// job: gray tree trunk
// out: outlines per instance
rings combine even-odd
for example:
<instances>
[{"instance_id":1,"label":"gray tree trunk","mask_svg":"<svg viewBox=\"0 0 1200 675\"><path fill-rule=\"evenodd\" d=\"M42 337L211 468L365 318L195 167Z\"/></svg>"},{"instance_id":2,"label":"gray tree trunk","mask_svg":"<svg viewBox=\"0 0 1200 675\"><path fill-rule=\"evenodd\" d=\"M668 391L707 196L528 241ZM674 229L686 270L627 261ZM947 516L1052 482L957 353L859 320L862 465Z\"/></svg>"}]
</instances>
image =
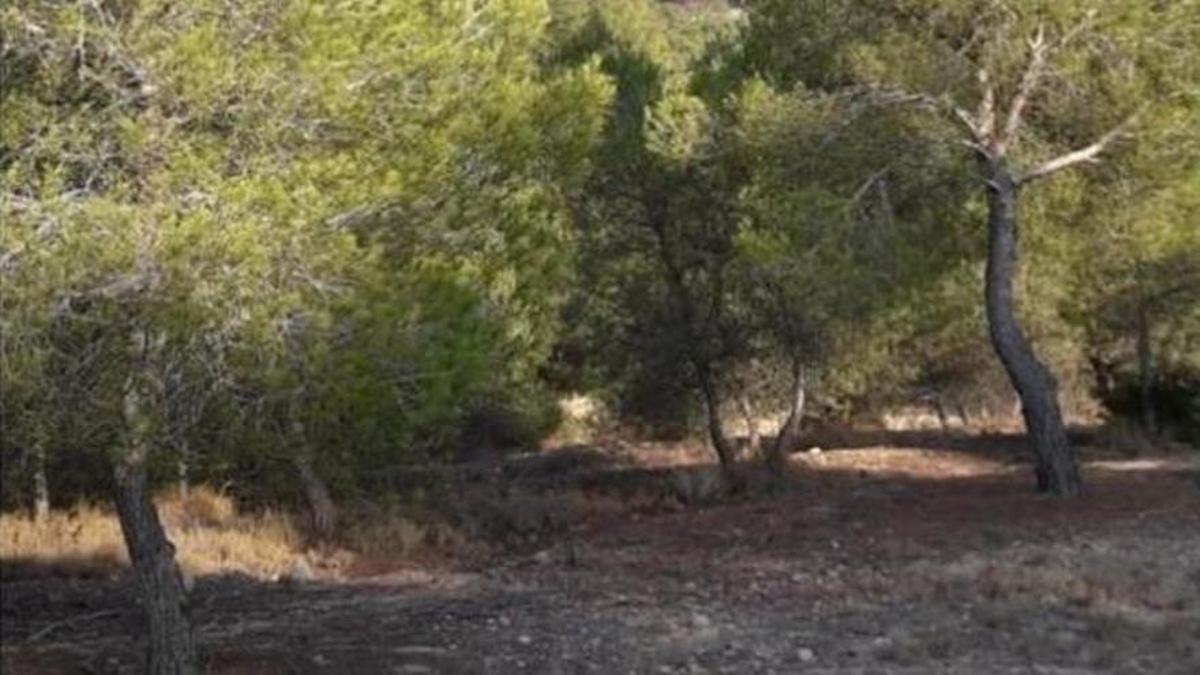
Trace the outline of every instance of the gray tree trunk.
<instances>
[{"instance_id":1,"label":"gray tree trunk","mask_svg":"<svg viewBox=\"0 0 1200 675\"><path fill-rule=\"evenodd\" d=\"M956 399L955 402L956 411L964 428L968 428L970 425L970 419L966 407L961 400Z\"/></svg>"},{"instance_id":2,"label":"gray tree trunk","mask_svg":"<svg viewBox=\"0 0 1200 675\"><path fill-rule=\"evenodd\" d=\"M931 405L939 421L941 431L945 433L949 431L950 423L943 401L940 394L935 392L931 399Z\"/></svg>"},{"instance_id":3,"label":"gray tree trunk","mask_svg":"<svg viewBox=\"0 0 1200 675\"><path fill-rule=\"evenodd\" d=\"M735 450L733 445L725 434L721 418L719 397L716 391L716 385L710 369L704 364L696 364L697 375L705 401L709 436L723 472L727 479L731 479L735 460Z\"/></svg>"},{"instance_id":4,"label":"gray tree trunk","mask_svg":"<svg viewBox=\"0 0 1200 675\"><path fill-rule=\"evenodd\" d=\"M786 470L788 453L798 444L807 395L807 374L797 358L793 364L793 386L788 417L782 425L766 458L769 467L775 474L781 474Z\"/></svg>"},{"instance_id":5,"label":"gray tree trunk","mask_svg":"<svg viewBox=\"0 0 1200 675\"><path fill-rule=\"evenodd\" d=\"M150 495L146 464L149 442L150 419L145 409L146 394L136 377L127 387L124 403L126 430L126 448L114 463L115 503L126 546L134 568L147 621L148 646L145 671L154 675L198 673L196 646L187 607L183 581L175 560L175 548L167 538ZM145 334L135 340L135 345L145 345Z\"/></svg>"},{"instance_id":6,"label":"gray tree trunk","mask_svg":"<svg viewBox=\"0 0 1200 675\"><path fill-rule=\"evenodd\" d=\"M1153 400L1153 388L1155 376L1149 326L1146 308L1142 307L1138 309L1136 346L1139 369L1139 375L1140 403L1143 425L1146 430L1152 434L1158 431L1157 417Z\"/></svg>"},{"instance_id":7,"label":"gray tree trunk","mask_svg":"<svg viewBox=\"0 0 1200 675\"><path fill-rule=\"evenodd\" d=\"M1037 489L1061 496L1073 496L1080 491L1081 481L1073 449L1068 441L1059 405L1057 380L1035 354L1016 317L1013 284L1018 262L1018 185L1003 158L984 161L988 182L988 249L985 300L991 342L1021 401L1021 410L1027 430L1028 440L1035 457Z\"/></svg>"},{"instance_id":8,"label":"gray tree trunk","mask_svg":"<svg viewBox=\"0 0 1200 675\"><path fill-rule=\"evenodd\" d=\"M179 446L179 456L177 462L177 487L180 500L188 500L190 489L189 469L190 455L190 449L186 440L181 440Z\"/></svg>"},{"instance_id":9,"label":"gray tree trunk","mask_svg":"<svg viewBox=\"0 0 1200 675\"><path fill-rule=\"evenodd\" d=\"M336 530L338 510L324 482L316 472L307 453L303 453L292 460L297 471L311 512L313 531L317 538L323 540L330 538Z\"/></svg>"},{"instance_id":10,"label":"gray tree trunk","mask_svg":"<svg viewBox=\"0 0 1200 675\"><path fill-rule=\"evenodd\" d=\"M34 501L33 510L35 521L42 522L48 518L50 510L50 499L46 467L47 461L45 443L39 439L34 444L32 449L33 459L33 483Z\"/></svg>"},{"instance_id":11,"label":"gray tree trunk","mask_svg":"<svg viewBox=\"0 0 1200 675\"><path fill-rule=\"evenodd\" d=\"M760 430L756 416L748 396L743 392L738 401L740 410L747 428L747 444L749 452L752 456L760 453L762 447Z\"/></svg>"}]
</instances>

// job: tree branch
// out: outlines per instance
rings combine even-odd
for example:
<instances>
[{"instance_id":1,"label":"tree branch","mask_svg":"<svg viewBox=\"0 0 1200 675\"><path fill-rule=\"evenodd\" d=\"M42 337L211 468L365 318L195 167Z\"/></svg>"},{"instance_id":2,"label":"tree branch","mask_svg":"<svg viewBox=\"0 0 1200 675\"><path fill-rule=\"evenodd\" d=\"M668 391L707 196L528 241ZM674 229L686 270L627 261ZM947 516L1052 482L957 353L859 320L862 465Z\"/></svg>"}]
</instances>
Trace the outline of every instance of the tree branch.
<instances>
[{"instance_id":1,"label":"tree branch","mask_svg":"<svg viewBox=\"0 0 1200 675\"><path fill-rule=\"evenodd\" d=\"M1132 119L1130 119L1105 134L1095 142L1085 147L1047 161L1020 175L1017 180L1018 184L1022 184L1051 175L1062 170L1081 163L1092 163L1097 161L1097 157L1103 152L1116 140L1124 135L1124 130Z\"/></svg>"},{"instance_id":2,"label":"tree branch","mask_svg":"<svg viewBox=\"0 0 1200 675\"><path fill-rule=\"evenodd\" d=\"M978 128L977 142L987 147L995 135L996 110L995 105L995 90L991 83L989 74L986 69L979 69L978 78L983 94L976 117Z\"/></svg>"},{"instance_id":3,"label":"tree branch","mask_svg":"<svg viewBox=\"0 0 1200 675\"><path fill-rule=\"evenodd\" d=\"M1020 128L1028 102L1036 89L1045 70L1046 58L1049 49L1045 37L1044 25L1039 25L1036 35L1029 41L1030 58L1017 90L1010 105L1003 134L996 142L996 155L1001 156L1016 145L1019 137Z\"/></svg>"},{"instance_id":4,"label":"tree branch","mask_svg":"<svg viewBox=\"0 0 1200 675\"><path fill-rule=\"evenodd\" d=\"M966 127L970 134L971 138L971 143L973 147L978 147L982 149L986 146L986 138L983 137L981 132L982 126L975 117L964 109L959 107L954 107L953 112L957 119Z\"/></svg>"},{"instance_id":5,"label":"tree branch","mask_svg":"<svg viewBox=\"0 0 1200 675\"><path fill-rule=\"evenodd\" d=\"M872 186L889 172L891 167L887 166L870 175L862 185L855 192L851 200L851 203L858 204Z\"/></svg>"}]
</instances>

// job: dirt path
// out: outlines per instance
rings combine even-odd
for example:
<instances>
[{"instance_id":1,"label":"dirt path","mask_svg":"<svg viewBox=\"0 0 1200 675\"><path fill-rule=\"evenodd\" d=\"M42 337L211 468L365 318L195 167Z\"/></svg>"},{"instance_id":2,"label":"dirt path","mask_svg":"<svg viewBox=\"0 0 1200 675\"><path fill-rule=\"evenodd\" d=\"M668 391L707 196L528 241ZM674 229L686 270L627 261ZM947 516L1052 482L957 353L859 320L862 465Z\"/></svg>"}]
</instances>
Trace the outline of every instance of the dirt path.
<instances>
[{"instance_id":1,"label":"dirt path","mask_svg":"<svg viewBox=\"0 0 1200 675\"><path fill-rule=\"evenodd\" d=\"M615 517L584 523L549 549L471 572L415 572L344 582L289 586L232 578L202 579L193 593L195 617L212 672L225 673L792 673L1200 673L1200 492L1195 465L1179 459L1092 464L1088 467L1089 491L1079 500L1061 502L1033 495L1025 469L996 457L917 449L865 449L801 456L801 482L785 494L654 515ZM7 582L3 587L3 672L132 672L139 618L125 583L45 581Z\"/></svg>"}]
</instances>

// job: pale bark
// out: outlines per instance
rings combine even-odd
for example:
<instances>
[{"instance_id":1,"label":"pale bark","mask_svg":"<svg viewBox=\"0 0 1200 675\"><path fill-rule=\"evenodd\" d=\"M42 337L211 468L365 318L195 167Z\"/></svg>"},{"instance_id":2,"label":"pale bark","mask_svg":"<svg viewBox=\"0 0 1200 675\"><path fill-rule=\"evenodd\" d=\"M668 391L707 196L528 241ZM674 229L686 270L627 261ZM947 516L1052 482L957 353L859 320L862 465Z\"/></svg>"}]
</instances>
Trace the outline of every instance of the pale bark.
<instances>
[{"instance_id":1,"label":"pale bark","mask_svg":"<svg viewBox=\"0 0 1200 675\"><path fill-rule=\"evenodd\" d=\"M761 450L761 436L758 422L752 405L748 396L743 393L738 400L739 407L747 429L747 447L751 455L757 455Z\"/></svg>"},{"instance_id":2,"label":"pale bark","mask_svg":"<svg viewBox=\"0 0 1200 675\"><path fill-rule=\"evenodd\" d=\"M312 460L306 452L295 456L293 463L300 478L300 485L304 488L304 492L312 517L312 531L320 539L329 539L336 530L337 524L337 507L324 482L312 465Z\"/></svg>"},{"instance_id":3,"label":"pale bark","mask_svg":"<svg viewBox=\"0 0 1200 675\"><path fill-rule=\"evenodd\" d=\"M186 440L181 440L179 446L179 456L177 462L177 487L180 500L188 500L190 489L190 479L189 475L190 471L189 463L190 459L190 450Z\"/></svg>"},{"instance_id":4,"label":"pale bark","mask_svg":"<svg viewBox=\"0 0 1200 675\"><path fill-rule=\"evenodd\" d=\"M768 466L774 473L781 474L786 470L788 453L795 447L799 440L801 426L805 408L807 395L807 372L797 359L793 364L792 381L792 392L788 417L782 425L766 458Z\"/></svg>"},{"instance_id":5,"label":"pale bark","mask_svg":"<svg viewBox=\"0 0 1200 675\"><path fill-rule=\"evenodd\" d=\"M34 517L36 521L43 522L48 518L50 510L50 498L47 475L47 461L45 444L39 439L32 447L33 467Z\"/></svg>"}]
</instances>

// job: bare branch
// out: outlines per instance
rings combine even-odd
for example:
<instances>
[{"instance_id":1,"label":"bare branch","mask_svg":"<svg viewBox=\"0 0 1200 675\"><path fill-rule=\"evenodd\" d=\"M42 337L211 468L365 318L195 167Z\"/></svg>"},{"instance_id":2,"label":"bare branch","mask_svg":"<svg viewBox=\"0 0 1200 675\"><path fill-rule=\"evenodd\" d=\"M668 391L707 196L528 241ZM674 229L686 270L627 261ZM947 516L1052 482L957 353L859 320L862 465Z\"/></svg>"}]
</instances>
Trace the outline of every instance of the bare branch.
<instances>
[{"instance_id":1,"label":"bare branch","mask_svg":"<svg viewBox=\"0 0 1200 675\"><path fill-rule=\"evenodd\" d=\"M1065 33L1058 41L1056 47L1061 48L1067 45L1085 29L1089 27L1098 14L1098 10L1094 8L1086 13L1082 20Z\"/></svg>"},{"instance_id":2,"label":"bare branch","mask_svg":"<svg viewBox=\"0 0 1200 675\"><path fill-rule=\"evenodd\" d=\"M981 136L981 126L972 114L961 108L955 107L953 110L955 116L967 129L970 133L971 138L974 144L978 146L982 146L986 143L986 139Z\"/></svg>"},{"instance_id":3,"label":"bare branch","mask_svg":"<svg viewBox=\"0 0 1200 675\"><path fill-rule=\"evenodd\" d=\"M851 200L856 205L865 195L872 186L889 172L891 167L887 166L872 174L866 180L856 191Z\"/></svg>"},{"instance_id":4,"label":"bare branch","mask_svg":"<svg viewBox=\"0 0 1200 675\"><path fill-rule=\"evenodd\" d=\"M1045 37L1044 25L1039 25L1037 32L1029 42L1030 54L1029 60L1017 90L1010 105L1003 135L996 141L996 155L1002 155L1016 146L1023 118L1030 99L1039 84L1045 69L1047 54L1049 50Z\"/></svg>"},{"instance_id":5,"label":"bare branch","mask_svg":"<svg viewBox=\"0 0 1200 675\"><path fill-rule=\"evenodd\" d=\"M1102 153L1116 140L1125 135L1125 130L1133 117L1105 134L1095 142L1085 147L1047 161L1019 176L1017 180L1018 184L1022 184L1045 177L1062 170L1081 163L1093 163L1097 161L1098 156Z\"/></svg>"},{"instance_id":6,"label":"bare branch","mask_svg":"<svg viewBox=\"0 0 1200 675\"><path fill-rule=\"evenodd\" d=\"M983 94L976 117L979 126L977 140L984 145L988 145L995 133L995 121L996 117L995 104L995 90L991 83L989 74L986 69L980 69L978 77Z\"/></svg>"}]
</instances>

